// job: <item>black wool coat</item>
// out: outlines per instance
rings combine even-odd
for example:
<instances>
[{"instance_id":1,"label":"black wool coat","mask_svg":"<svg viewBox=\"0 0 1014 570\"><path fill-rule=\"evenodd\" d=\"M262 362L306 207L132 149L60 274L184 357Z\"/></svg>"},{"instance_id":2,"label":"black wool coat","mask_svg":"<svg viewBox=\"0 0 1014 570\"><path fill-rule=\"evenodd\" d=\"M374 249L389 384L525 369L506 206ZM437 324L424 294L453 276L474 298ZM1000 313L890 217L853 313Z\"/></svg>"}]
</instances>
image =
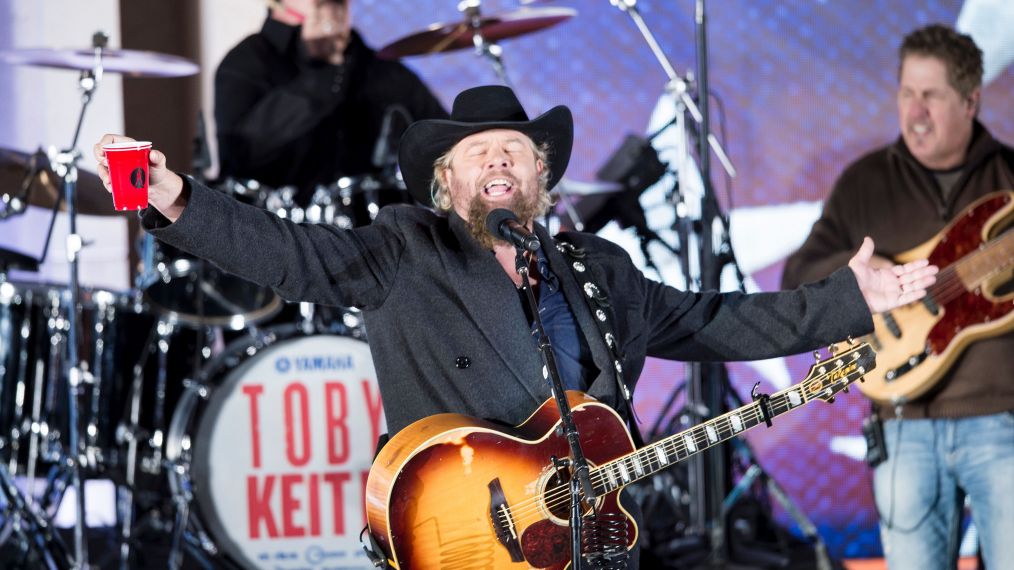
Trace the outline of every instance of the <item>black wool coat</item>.
<instances>
[{"instance_id":1,"label":"black wool coat","mask_svg":"<svg viewBox=\"0 0 1014 570\"><path fill-rule=\"evenodd\" d=\"M492 254L470 236L465 221L453 213L444 217L419 207L403 205L385 207L372 225L346 230L324 225L295 224L191 181L189 203L179 219L171 224L151 207L142 214L143 224L155 237L254 282L274 289L287 300L356 307L362 309L389 428L392 435L414 421L439 412L454 412L514 425L521 423L551 394L542 374L542 363L514 285ZM785 292L753 294L681 291L645 278L619 246L591 234L570 233L562 237L585 251L584 265L609 299L608 318L617 337L624 375L632 391L647 356L692 361L754 360L803 352L872 331L872 319L851 271L846 267L822 281ZM544 250L591 350L597 371L588 392L622 412L612 359L567 259L553 246ZM536 228L545 245L553 242L541 226ZM459 357L467 357L470 366L459 367Z\"/></svg>"}]
</instances>

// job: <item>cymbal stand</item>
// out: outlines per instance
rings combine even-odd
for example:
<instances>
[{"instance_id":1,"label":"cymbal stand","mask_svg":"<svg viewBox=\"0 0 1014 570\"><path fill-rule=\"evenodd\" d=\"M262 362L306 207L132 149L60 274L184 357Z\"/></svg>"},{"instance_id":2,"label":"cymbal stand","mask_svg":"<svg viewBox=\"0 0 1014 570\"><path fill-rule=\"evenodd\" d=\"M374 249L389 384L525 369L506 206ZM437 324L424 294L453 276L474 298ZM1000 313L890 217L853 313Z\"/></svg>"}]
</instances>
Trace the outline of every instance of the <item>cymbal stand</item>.
<instances>
[{"instance_id":1,"label":"cymbal stand","mask_svg":"<svg viewBox=\"0 0 1014 570\"><path fill-rule=\"evenodd\" d=\"M118 485L116 505L119 528L119 567L123 570L128 570L130 563L130 553L134 527L134 498L139 460L138 453L139 440L142 436L140 424L141 402L145 367L150 356L156 349L156 339L162 342L167 333L163 322L160 318L152 327L143 346L147 347L132 370L132 380L129 399L127 423L118 425L116 436L117 444L126 445L124 461L124 484Z\"/></svg>"},{"instance_id":2,"label":"cymbal stand","mask_svg":"<svg viewBox=\"0 0 1014 570\"><path fill-rule=\"evenodd\" d=\"M85 245L81 235L77 234L76 215L76 185L78 177L77 161L82 157L77 145L85 113L103 75L103 53L109 38L101 31L93 35L94 63L92 69L81 73L79 80L82 106L71 144L64 150L50 155L53 171L63 180L64 198L67 204L68 232L66 240L66 250L70 268L69 273L70 307L68 314L68 357L69 367L67 379L68 385L68 450L64 459L64 468L69 471L71 486L74 490L77 504L74 531L74 568L88 568L88 556L84 520L86 510L85 497L80 470L81 449L79 439L78 388L86 379L87 372L81 364L78 353L81 296L78 278L79 273L78 262L80 252Z\"/></svg>"},{"instance_id":3,"label":"cymbal stand","mask_svg":"<svg viewBox=\"0 0 1014 570\"><path fill-rule=\"evenodd\" d=\"M514 87L508 76L502 57L503 50L499 44L486 40L481 31L482 21L480 10L482 0L463 0L457 6L458 10L464 14L468 20L468 24L472 31L472 37L476 55L488 59L493 67L494 71L502 83L514 91Z\"/></svg>"}]
</instances>

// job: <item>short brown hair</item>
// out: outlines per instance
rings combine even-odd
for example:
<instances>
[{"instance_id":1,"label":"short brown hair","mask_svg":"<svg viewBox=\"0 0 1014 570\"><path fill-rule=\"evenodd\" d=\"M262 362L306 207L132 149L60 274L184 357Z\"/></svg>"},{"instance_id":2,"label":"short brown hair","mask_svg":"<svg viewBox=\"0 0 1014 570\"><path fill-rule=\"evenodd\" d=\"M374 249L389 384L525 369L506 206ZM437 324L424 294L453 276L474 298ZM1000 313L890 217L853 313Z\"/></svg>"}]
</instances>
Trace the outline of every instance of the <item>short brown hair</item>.
<instances>
[{"instance_id":1,"label":"short brown hair","mask_svg":"<svg viewBox=\"0 0 1014 570\"><path fill-rule=\"evenodd\" d=\"M982 52L969 35L960 33L948 26L940 24L932 24L911 32L905 37L899 49L899 78L902 64L907 56L914 55L933 57L942 61L947 69L948 83L966 99L972 95L973 91L981 86L983 73Z\"/></svg>"}]
</instances>

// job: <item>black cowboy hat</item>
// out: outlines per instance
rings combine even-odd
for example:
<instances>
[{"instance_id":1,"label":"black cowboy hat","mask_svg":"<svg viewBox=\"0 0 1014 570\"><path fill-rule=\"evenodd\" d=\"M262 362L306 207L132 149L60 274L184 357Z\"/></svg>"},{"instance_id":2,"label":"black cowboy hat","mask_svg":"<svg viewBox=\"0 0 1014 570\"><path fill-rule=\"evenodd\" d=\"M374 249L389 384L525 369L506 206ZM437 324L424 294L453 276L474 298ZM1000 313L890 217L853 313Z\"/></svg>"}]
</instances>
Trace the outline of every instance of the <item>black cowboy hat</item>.
<instances>
[{"instance_id":1,"label":"black cowboy hat","mask_svg":"<svg viewBox=\"0 0 1014 570\"><path fill-rule=\"evenodd\" d=\"M436 119L416 121L405 132L400 142L399 153L400 168L409 193L422 204L431 205L431 181L433 177L435 161L466 136L492 129L509 129L518 131L528 136L537 144L548 143L550 172L548 188L552 188L560 180L568 165L573 141L573 122L570 110L565 106L557 106L530 121L513 91L506 86L480 86L463 91L455 98L449 120Z\"/></svg>"}]
</instances>

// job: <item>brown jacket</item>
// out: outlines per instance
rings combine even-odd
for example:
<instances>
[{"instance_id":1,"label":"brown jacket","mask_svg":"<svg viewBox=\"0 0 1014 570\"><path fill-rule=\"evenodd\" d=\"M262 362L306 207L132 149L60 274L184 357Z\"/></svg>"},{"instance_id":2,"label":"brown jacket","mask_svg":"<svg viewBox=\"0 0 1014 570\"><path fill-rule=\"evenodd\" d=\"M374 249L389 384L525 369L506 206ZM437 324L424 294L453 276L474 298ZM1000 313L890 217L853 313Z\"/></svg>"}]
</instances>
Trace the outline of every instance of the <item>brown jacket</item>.
<instances>
[{"instance_id":1,"label":"brown jacket","mask_svg":"<svg viewBox=\"0 0 1014 570\"><path fill-rule=\"evenodd\" d=\"M791 288L823 277L847 263L867 234L875 240L877 254L891 258L928 240L942 229L957 214L978 198L993 191L1014 189L1014 172L1011 161L1014 151L994 138L980 123L976 122L965 168L945 203L933 174L918 163L900 137L895 143L869 153L846 168L836 183L819 218L805 242L785 263L782 288ZM989 414L1014 409L1014 332L1001 336L983 340L969 346L936 390L903 408L903 417L960 417ZM893 415L893 410L883 410L885 416Z\"/></svg>"}]
</instances>

